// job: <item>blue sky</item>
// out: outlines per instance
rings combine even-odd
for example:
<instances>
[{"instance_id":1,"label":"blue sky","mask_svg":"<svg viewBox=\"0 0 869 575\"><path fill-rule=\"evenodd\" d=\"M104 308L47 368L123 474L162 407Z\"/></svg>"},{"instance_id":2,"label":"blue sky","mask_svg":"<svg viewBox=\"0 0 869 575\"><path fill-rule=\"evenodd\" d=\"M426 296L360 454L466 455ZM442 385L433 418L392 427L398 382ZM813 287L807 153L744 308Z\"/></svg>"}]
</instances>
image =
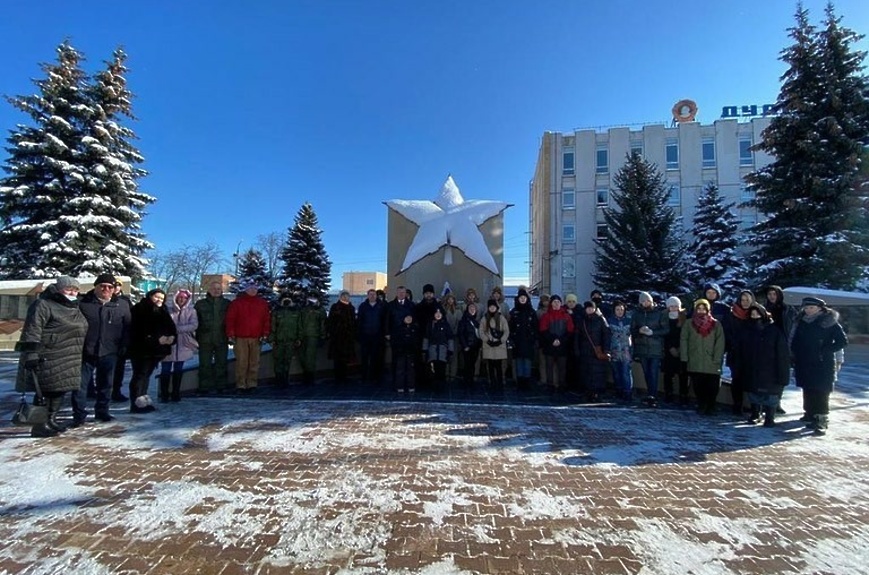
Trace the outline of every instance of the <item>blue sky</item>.
<instances>
[{"instance_id":1,"label":"blue sky","mask_svg":"<svg viewBox=\"0 0 869 575\"><path fill-rule=\"evenodd\" d=\"M150 174L141 187L158 198L143 223L149 237L162 251L215 239L229 256L239 243L248 248L261 233L285 232L305 200L314 206L333 265L333 287L339 287L343 271L386 271L386 199L432 199L451 173L466 199L492 199L513 202L505 217L505 273L508 283L527 276L528 189L543 131L669 121L671 105L684 97L697 101L702 123L715 121L724 105L773 103L784 67L778 60L797 4L790 1L667 2L658 0L556 1L335 1L155 2L4 2L0 32L6 48L0 52L0 94L32 94L39 63L54 60L56 45L67 38L89 58L84 68L93 73L119 44L129 53L129 86L137 97L133 108L140 121L133 123ZM869 1L841 0L835 4L847 27L869 33ZM5 132L26 118L4 102L0 103L0 128ZM813 22L820 23L825 1L806 0Z\"/></svg>"}]
</instances>

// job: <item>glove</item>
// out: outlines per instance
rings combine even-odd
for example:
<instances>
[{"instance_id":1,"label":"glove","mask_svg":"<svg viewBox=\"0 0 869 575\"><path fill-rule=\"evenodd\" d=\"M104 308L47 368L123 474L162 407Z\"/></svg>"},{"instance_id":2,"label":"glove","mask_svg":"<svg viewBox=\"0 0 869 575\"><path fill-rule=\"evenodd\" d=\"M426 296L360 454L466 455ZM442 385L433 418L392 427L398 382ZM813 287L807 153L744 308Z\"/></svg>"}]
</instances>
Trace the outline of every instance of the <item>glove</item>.
<instances>
[{"instance_id":1,"label":"glove","mask_svg":"<svg viewBox=\"0 0 869 575\"><path fill-rule=\"evenodd\" d=\"M643 326L638 330L642 335L651 336L653 332L652 331L648 326Z\"/></svg>"},{"instance_id":2,"label":"glove","mask_svg":"<svg viewBox=\"0 0 869 575\"><path fill-rule=\"evenodd\" d=\"M499 339L491 339L487 341L488 345L492 347L497 347L501 345L502 341Z\"/></svg>"},{"instance_id":3,"label":"glove","mask_svg":"<svg viewBox=\"0 0 869 575\"><path fill-rule=\"evenodd\" d=\"M234 337L230 337L227 339L228 345L233 346L234 346L235 342L235 338Z\"/></svg>"}]
</instances>

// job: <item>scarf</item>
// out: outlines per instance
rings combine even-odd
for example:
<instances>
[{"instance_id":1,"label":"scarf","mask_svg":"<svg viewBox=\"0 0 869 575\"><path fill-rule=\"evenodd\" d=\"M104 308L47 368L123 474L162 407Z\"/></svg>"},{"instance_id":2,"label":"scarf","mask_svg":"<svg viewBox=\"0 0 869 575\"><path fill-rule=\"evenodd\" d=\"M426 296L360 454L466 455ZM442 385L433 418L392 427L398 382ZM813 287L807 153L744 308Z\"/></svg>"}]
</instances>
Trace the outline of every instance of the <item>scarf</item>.
<instances>
[{"instance_id":1,"label":"scarf","mask_svg":"<svg viewBox=\"0 0 869 575\"><path fill-rule=\"evenodd\" d=\"M695 313L692 317L692 325L699 335L704 338L710 334L714 328L716 321L709 313L701 315Z\"/></svg>"},{"instance_id":2,"label":"scarf","mask_svg":"<svg viewBox=\"0 0 869 575\"><path fill-rule=\"evenodd\" d=\"M731 309L734 316L738 319L743 320L749 318L749 310L743 308L738 304L734 304Z\"/></svg>"}]
</instances>

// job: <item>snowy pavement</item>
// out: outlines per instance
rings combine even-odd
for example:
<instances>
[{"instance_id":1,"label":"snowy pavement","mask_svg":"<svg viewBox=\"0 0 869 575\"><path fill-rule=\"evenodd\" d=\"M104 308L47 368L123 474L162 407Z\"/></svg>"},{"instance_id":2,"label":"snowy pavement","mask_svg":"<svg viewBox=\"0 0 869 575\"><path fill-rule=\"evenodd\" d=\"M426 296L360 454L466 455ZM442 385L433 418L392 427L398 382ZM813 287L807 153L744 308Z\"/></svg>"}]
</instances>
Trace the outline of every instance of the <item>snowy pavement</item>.
<instances>
[{"instance_id":1,"label":"snowy pavement","mask_svg":"<svg viewBox=\"0 0 869 575\"><path fill-rule=\"evenodd\" d=\"M651 409L213 398L185 400L145 415L128 415L118 403L115 422L76 429L56 438L36 440L3 422L0 433L0 574L156 574L315 573L368 574L552 573L685 574L823 573L833 575L869 573L869 361L844 367L827 437L809 436L799 422L801 399L794 387L786 391L781 425L773 429L750 426L726 416L702 418L689 411ZM0 363L0 408L11 416L17 397L12 390L13 365Z\"/></svg>"}]
</instances>

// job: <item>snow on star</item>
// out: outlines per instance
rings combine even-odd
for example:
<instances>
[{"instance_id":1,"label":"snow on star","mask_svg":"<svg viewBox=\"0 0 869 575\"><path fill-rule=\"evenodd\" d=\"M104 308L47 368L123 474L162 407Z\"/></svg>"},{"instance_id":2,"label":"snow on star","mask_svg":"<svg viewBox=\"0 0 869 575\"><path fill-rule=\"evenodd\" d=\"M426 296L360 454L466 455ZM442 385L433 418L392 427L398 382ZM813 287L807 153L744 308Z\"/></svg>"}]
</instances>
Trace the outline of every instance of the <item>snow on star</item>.
<instances>
[{"instance_id":1,"label":"snow on star","mask_svg":"<svg viewBox=\"0 0 869 575\"><path fill-rule=\"evenodd\" d=\"M458 187L450 175L443 185L437 197L431 201L403 200L392 200L385 202L387 206L419 226L413 241L408 250L399 273L403 272L428 255L437 252L441 247L447 246L444 265L451 265L451 247L459 248L470 259L495 274L501 274L479 228L483 223L500 214L513 204L504 202L485 200L464 200Z\"/></svg>"}]
</instances>

